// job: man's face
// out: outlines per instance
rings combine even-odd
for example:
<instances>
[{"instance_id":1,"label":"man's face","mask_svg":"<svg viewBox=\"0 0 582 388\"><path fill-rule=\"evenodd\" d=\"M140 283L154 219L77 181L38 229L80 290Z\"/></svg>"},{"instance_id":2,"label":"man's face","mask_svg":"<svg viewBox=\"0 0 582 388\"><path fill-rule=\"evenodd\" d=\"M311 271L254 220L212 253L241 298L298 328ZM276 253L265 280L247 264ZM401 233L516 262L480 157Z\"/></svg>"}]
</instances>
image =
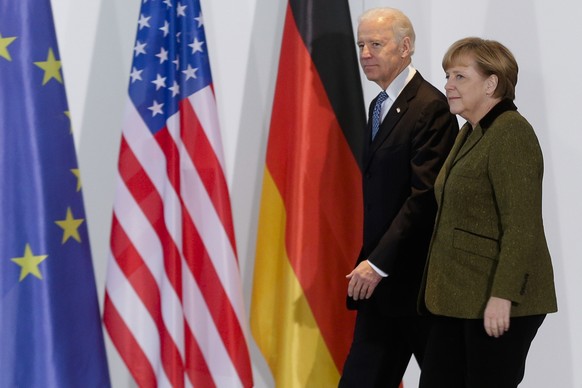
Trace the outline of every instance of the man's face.
<instances>
[{"instance_id":1,"label":"man's face","mask_svg":"<svg viewBox=\"0 0 582 388\"><path fill-rule=\"evenodd\" d=\"M396 41L390 20L383 19L375 19L371 20L365 20L361 22L358 28L358 42L360 61L363 70L368 80L376 82L382 89L386 89L389 85L396 77L408 64L409 52L407 42L409 38L404 38L400 44Z\"/></svg>"}]
</instances>

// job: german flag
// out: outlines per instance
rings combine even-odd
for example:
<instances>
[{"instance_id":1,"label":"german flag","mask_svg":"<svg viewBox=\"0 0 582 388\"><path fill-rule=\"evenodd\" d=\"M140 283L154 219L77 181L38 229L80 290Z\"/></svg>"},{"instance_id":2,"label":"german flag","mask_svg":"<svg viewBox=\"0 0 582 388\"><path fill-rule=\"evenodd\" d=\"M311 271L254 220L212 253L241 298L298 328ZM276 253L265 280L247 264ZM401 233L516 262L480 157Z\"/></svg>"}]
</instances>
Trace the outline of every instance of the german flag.
<instances>
[{"instance_id":1,"label":"german flag","mask_svg":"<svg viewBox=\"0 0 582 388\"><path fill-rule=\"evenodd\" d=\"M268 142L259 221L251 312L251 326L254 337L271 370L277 387L327 387L337 385L352 338L355 314L346 309L347 274L352 270L361 246L362 230L362 200L360 158L366 118L351 19L347 0L290 0L287 7L276 89Z\"/></svg>"}]
</instances>

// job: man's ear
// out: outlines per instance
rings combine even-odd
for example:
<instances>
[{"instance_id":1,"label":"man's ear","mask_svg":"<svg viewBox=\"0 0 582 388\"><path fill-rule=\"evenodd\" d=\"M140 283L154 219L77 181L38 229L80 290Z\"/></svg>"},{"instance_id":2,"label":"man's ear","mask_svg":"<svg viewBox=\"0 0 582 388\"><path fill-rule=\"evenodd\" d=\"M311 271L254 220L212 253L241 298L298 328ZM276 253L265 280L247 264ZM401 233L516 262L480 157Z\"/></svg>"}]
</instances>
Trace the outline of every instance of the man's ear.
<instances>
[{"instance_id":1,"label":"man's ear","mask_svg":"<svg viewBox=\"0 0 582 388\"><path fill-rule=\"evenodd\" d=\"M400 52L401 56L410 56L411 42L409 37L404 37L401 42Z\"/></svg>"}]
</instances>

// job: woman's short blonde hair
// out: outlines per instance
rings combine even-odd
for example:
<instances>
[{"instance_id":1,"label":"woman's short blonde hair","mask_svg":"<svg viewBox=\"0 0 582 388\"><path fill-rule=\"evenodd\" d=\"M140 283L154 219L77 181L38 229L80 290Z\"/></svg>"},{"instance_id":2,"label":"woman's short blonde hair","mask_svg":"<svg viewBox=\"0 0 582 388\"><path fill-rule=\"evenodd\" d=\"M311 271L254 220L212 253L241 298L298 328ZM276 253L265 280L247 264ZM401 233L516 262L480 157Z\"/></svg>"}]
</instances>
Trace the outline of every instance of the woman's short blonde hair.
<instances>
[{"instance_id":1,"label":"woman's short blonde hair","mask_svg":"<svg viewBox=\"0 0 582 388\"><path fill-rule=\"evenodd\" d=\"M513 55L509 49L497 41L491 40L487 40L476 37L468 37L457 41L451 45L443 57L442 66L445 71L450 68L468 59L474 60L475 65L478 71L486 77L492 75L496 75L498 79L498 85L492 97L515 100L515 89L518 78L518 65Z\"/></svg>"}]
</instances>

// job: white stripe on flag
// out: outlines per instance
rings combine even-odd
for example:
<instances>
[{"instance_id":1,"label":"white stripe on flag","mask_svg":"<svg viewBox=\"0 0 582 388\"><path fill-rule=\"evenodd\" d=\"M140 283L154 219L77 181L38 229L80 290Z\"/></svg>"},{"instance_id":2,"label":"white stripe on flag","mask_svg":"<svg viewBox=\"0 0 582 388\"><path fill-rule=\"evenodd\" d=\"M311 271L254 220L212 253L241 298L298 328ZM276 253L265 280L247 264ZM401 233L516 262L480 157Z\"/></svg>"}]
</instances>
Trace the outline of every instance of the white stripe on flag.
<instances>
[{"instance_id":1,"label":"white stripe on flag","mask_svg":"<svg viewBox=\"0 0 582 388\"><path fill-rule=\"evenodd\" d=\"M166 275L163 260L163 251L158 236L128 190L123 181L119 180L116 192L116 201L114 205L114 211L120 224L148 268L156 282L160 293L163 323L180 352L182 359L184 359L183 321L181 312L177 316L176 312L181 310L180 300Z\"/></svg>"},{"instance_id":2,"label":"white stripe on flag","mask_svg":"<svg viewBox=\"0 0 582 388\"><path fill-rule=\"evenodd\" d=\"M216 156L220 163L222 171L225 171L223 152L223 146L219 128L218 117L214 94L210 86L208 86L191 95L188 99L195 112L202 127L203 128Z\"/></svg>"},{"instance_id":3,"label":"white stripe on flag","mask_svg":"<svg viewBox=\"0 0 582 388\"><path fill-rule=\"evenodd\" d=\"M205 300L192 274L189 270L187 265L184 263L183 279L184 291L184 315L193 334L196 339L217 387L234 387L241 386L241 382L222 340L217 330L208 308Z\"/></svg>"},{"instance_id":4,"label":"white stripe on flag","mask_svg":"<svg viewBox=\"0 0 582 388\"><path fill-rule=\"evenodd\" d=\"M191 216L204 245L220 279L221 284L233 306L239 322L244 322L243 300L240 292L242 288L237 260L221 220L195 167L179 137L178 121L175 114L167 123L169 132L173 138L175 143L179 144L181 180L181 195L188 212Z\"/></svg>"},{"instance_id":5,"label":"white stripe on flag","mask_svg":"<svg viewBox=\"0 0 582 388\"><path fill-rule=\"evenodd\" d=\"M116 261L110 252L108 264L106 285L108 296L136 340L140 345L141 349L149 361L156 376L157 381L160 387L169 387L171 386L159 362L160 347L159 334L156 326L142 302L123 274Z\"/></svg>"}]
</instances>

